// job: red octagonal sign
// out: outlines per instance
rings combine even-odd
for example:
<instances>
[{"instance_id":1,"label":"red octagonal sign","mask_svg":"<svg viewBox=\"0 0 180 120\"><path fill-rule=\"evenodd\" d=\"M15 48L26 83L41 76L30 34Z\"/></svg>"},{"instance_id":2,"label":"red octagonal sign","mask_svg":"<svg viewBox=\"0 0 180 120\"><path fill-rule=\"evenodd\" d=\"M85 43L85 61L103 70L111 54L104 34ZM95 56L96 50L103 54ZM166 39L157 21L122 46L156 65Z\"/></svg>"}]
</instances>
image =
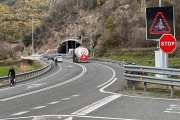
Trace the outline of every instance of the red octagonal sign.
<instances>
[{"instance_id":1,"label":"red octagonal sign","mask_svg":"<svg viewBox=\"0 0 180 120\"><path fill-rule=\"evenodd\" d=\"M163 34L159 41L159 46L162 50L163 51L166 53L171 53L175 50L176 46L176 40L172 34Z\"/></svg>"}]
</instances>

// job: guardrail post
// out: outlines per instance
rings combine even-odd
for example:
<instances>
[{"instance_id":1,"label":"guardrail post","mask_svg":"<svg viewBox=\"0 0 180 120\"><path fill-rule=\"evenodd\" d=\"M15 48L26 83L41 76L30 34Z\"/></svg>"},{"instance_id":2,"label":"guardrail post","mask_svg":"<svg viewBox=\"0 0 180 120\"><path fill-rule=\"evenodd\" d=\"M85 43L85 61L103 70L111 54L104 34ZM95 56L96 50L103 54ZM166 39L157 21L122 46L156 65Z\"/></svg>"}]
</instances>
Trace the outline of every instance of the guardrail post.
<instances>
[{"instance_id":1,"label":"guardrail post","mask_svg":"<svg viewBox=\"0 0 180 120\"><path fill-rule=\"evenodd\" d=\"M136 89L135 85L135 81L132 81L132 86L134 92Z\"/></svg>"},{"instance_id":2,"label":"guardrail post","mask_svg":"<svg viewBox=\"0 0 180 120\"><path fill-rule=\"evenodd\" d=\"M171 85L171 97L173 97L174 91L174 87L175 86Z\"/></svg>"},{"instance_id":3,"label":"guardrail post","mask_svg":"<svg viewBox=\"0 0 180 120\"><path fill-rule=\"evenodd\" d=\"M144 92L148 91L147 90L147 84L148 83L144 82Z\"/></svg>"}]
</instances>

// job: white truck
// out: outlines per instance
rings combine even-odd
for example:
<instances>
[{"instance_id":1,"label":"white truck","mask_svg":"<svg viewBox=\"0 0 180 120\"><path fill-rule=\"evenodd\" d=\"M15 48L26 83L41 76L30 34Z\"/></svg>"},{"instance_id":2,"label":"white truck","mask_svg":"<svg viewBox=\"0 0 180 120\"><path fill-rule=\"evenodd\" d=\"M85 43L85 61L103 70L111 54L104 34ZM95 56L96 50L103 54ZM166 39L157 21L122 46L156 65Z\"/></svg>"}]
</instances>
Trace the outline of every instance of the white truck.
<instances>
[{"instance_id":1,"label":"white truck","mask_svg":"<svg viewBox=\"0 0 180 120\"><path fill-rule=\"evenodd\" d=\"M90 62L90 57L88 56L89 54L89 52L87 48L81 46L79 47L78 47L74 50L73 55L73 62Z\"/></svg>"}]
</instances>

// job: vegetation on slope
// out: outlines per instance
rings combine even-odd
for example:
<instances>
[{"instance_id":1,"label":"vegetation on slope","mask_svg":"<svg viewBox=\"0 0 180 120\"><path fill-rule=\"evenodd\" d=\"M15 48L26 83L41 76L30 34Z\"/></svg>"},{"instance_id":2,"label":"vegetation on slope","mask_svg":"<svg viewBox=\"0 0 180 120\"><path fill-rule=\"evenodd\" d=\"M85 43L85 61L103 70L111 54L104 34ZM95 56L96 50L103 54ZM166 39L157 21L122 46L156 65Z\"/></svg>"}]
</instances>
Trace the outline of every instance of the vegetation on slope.
<instances>
[{"instance_id":1,"label":"vegetation on slope","mask_svg":"<svg viewBox=\"0 0 180 120\"><path fill-rule=\"evenodd\" d=\"M77 35L82 35L88 38L90 38L97 43L96 48L96 55L103 56L107 52L112 49L134 48L143 47L156 47L156 42L151 42L145 41L145 23L144 8L141 9L141 0L79 0L79 3L77 7L77 0L23 0L0 0L0 17L1 15L0 24L1 27L0 32L0 42L4 41L10 43L19 43L24 45L28 48L31 44L31 35L32 19L33 17L35 30L34 31L35 46L37 51L43 48L54 47L67 37L71 37ZM173 2L169 0L163 0L163 6L167 6L171 5L175 6L175 13L176 23L178 23L180 17L179 0L173 0ZM150 0L146 0L146 7L158 6L158 1ZM178 33L180 29L179 24L176 24L176 33L177 41L179 38ZM89 40L84 39L83 41L85 46L89 46Z\"/></svg>"}]
</instances>

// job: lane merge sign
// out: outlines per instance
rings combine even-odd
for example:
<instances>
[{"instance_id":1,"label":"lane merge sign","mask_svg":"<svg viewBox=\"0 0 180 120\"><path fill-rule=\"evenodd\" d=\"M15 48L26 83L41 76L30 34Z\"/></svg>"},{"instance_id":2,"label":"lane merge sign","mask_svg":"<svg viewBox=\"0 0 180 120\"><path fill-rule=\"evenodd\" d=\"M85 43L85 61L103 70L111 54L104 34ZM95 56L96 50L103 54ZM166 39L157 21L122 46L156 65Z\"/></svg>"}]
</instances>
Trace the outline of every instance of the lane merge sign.
<instances>
[{"instance_id":1,"label":"lane merge sign","mask_svg":"<svg viewBox=\"0 0 180 120\"><path fill-rule=\"evenodd\" d=\"M169 54L173 52L176 48L176 40L172 34L166 34L162 35L162 36L159 41L159 46L161 50L165 53Z\"/></svg>"},{"instance_id":2,"label":"lane merge sign","mask_svg":"<svg viewBox=\"0 0 180 120\"><path fill-rule=\"evenodd\" d=\"M174 20L174 7L170 6L171 7L158 7L146 8L146 39L148 40L152 40L159 41L159 40L163 34L173 34L171 35L175 36L175 29L174 25L175 27Z\"/></svg>"}]
</instances>

